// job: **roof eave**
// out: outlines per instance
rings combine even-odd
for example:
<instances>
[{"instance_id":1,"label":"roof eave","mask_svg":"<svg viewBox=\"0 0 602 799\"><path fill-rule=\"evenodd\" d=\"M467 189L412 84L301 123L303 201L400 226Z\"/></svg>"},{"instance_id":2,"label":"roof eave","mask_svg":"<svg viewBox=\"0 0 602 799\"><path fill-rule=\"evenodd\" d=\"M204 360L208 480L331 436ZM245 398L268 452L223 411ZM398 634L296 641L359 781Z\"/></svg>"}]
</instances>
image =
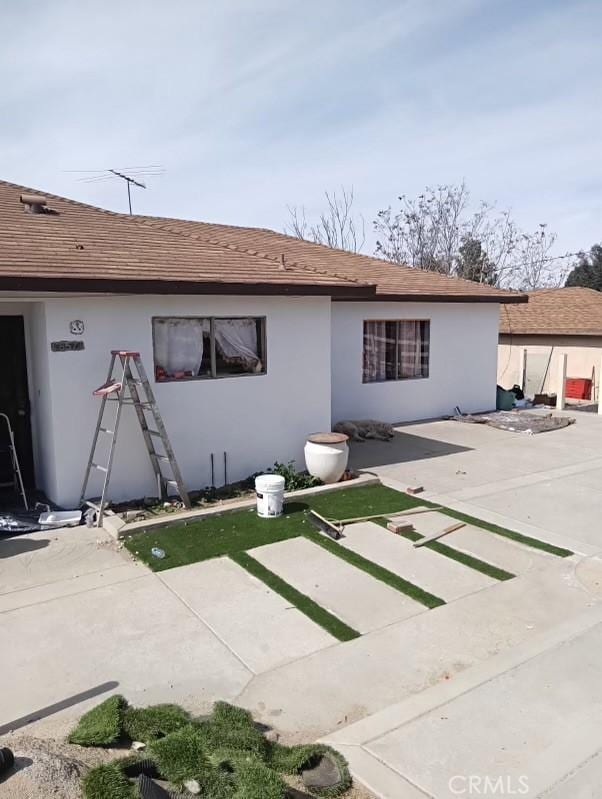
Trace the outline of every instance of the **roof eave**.
<instances>
[{"instance_id":1,"label":"roof eave","mask_svg":"<svg viewBox=\"0 0 602 799\"><path fill-rule=\"evenodd\" d=\"M100 278L33 277L15 276L0 276L0 290L9 291L33 291L67 293L161 294L168 295L255 295L306 296L328 296L341 299L372 298L376 290L376 286L360 285L308 284L288 283L250 283L161 280Z\"/></svg>"},{"instance_id":2,"label":"roof eave","mask_svg":"<svg viewBox=\"0 0 602 799\"><path fill-rule=\"evenodd\" d=\"M528 296L524 294L499 296L495 295L477 295L430 293L426 292L414 293L377 293L375 295L354 297L353 300L367 300L381 302L411 302L456 303L486 303L507 304L528 303ZM345 299L336 297L333 299Z\"/></svg>"}]
</instances>

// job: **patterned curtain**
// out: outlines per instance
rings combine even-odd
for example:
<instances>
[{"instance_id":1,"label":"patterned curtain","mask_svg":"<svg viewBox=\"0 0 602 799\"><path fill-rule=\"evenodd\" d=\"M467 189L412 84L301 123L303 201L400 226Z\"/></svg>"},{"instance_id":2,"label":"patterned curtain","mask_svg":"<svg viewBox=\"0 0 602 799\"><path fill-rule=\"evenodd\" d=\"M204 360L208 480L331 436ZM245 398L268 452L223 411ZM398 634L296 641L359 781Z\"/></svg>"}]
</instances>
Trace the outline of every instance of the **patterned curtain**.
<instances>
[{"instance_id":1,"label":"patterned curtain","mask_svg":"<svg viewBox=\"0 0 602 799\"><path fill-rule=\"evenodd\" d=\"M385 380L387 377L387 346L386 325L386 321L364 321L363 371L363 383Z\"/></svg>"},{"instance_id":2,"label":"patterned curtain","mask_svg":"<svg viewBox=\"0 0 602 799\"><path fill-rule=\"evenodd\" d=\"M422 367L422 352L423 346L420 321L405 321L398 321L398 350L399 378L410 378L423 376Z\"/></svg>"}]
</instances>

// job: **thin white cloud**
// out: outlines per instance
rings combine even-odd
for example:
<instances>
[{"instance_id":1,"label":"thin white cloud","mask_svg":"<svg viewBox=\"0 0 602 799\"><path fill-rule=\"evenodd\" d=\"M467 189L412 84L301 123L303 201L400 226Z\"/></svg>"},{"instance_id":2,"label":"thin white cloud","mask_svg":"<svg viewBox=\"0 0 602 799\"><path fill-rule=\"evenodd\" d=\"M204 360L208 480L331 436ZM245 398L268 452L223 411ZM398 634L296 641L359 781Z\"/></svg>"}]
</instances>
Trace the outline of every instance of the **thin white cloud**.
<instances>
[{"instance_id":1,"label":"thin white cloud","mask_svg":"<svg viewBox=\"0 0 602 799\"><path fill-rule=\"evenodd\" d=\"M358 207L368 222L400 193L417 193L427 184L466 179L475 197L510 206L525 227L544 221L559 232L558 251L587 247L600 238L602 167L598 132L601 128L600 78L602 61L597 39L602 7L596 0L570 3L475 0L387 0L376 5L354 0L294 4L271 0L231 0L225 3L192 0L104 2L61 0L51 5L28 1L0 5L0 27L5 33L0 59L1 75L0 177L123 210L126 193L118 183L80 184L68 170L162 162L168 172L135 195L135 210L282 228L290 202L319 208L325 188L354 184Z\"/></svg>"}]
</instances>

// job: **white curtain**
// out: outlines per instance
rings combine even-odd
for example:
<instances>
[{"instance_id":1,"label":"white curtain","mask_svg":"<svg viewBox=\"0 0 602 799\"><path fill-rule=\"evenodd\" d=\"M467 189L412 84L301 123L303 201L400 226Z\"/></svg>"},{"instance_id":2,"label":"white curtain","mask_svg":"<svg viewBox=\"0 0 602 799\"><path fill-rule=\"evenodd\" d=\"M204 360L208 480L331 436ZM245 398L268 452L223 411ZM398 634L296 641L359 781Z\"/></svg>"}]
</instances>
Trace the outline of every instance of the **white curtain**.
<instances>
[{"instance_id":1,"label":"white curtain","mask_svg":"<svg viewBox=\"0 0 602 799\"><path fill-rule=\"evenodd\" d=\"M262 371L262 364L258 353L257 328L255 319L216 319L214 323L215 343L225 361L240 364L250 371Z\"/></svg>"},{"instance_id":2,"label":"white curtain","mask_svg":"<svg viewBox=\"0 0 602 799\"><path fill-rule=\"evenodd\" d=\"M202 319L155 319L154 324L154 339L155 367L161 367L165 372L167 377L182 376L183 372L195 377L198 373L201 365L203 354L203 334L209 332L209 321Z\"/></svg>"},{"instance_id":3,"label":"white curtain","mask_svg":"<svg viewBox=\"0 0 602 799\"><path fill-rule=\"evenodd\" d=\"M365 321L364 326L363 371L363 382L375 382L387 379L387 346L386 321Z\"/></svg>"}]
</instances>

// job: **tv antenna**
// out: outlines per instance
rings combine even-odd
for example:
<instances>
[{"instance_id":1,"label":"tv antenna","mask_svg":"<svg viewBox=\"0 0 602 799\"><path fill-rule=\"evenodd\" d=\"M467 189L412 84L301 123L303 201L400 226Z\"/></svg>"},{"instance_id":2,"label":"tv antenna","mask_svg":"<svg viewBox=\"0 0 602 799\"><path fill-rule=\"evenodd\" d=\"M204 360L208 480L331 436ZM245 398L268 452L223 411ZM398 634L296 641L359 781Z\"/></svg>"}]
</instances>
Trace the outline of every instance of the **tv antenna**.
<instances>
[{"instance_id":1,"label":"tv antenna","mask_svg":"<svg viewBox=\"0 0 602 799\"><path fill-rule=\"evenodd\" d=\"M78 179L79 181L89 183L118 179L124 181L127 187L128 207L130 216L132 212L131 185L144 189L148 188L142 180L142 177L161 176L165 173L165 169L160 165L145 165L147 166L127 167L116 169L90 170L65 170L69 172L76 172L80 174L87 173L85 176Z\"/></svg>"},{"instance_id":2,"label":"tv antenna","mask_svg":"<svg viewBox=\"0 0 602 799\"><path fill-rule=\"evenodd\" d=\"M146 185L142 182L135 179L131 176L125 174L113 169L107 170L117 177L124 180L126 182L128 199L129 214L132 215L131 194L131 185L134 185L144 189L146 189Z\"/></svg>"}]
</instances>

